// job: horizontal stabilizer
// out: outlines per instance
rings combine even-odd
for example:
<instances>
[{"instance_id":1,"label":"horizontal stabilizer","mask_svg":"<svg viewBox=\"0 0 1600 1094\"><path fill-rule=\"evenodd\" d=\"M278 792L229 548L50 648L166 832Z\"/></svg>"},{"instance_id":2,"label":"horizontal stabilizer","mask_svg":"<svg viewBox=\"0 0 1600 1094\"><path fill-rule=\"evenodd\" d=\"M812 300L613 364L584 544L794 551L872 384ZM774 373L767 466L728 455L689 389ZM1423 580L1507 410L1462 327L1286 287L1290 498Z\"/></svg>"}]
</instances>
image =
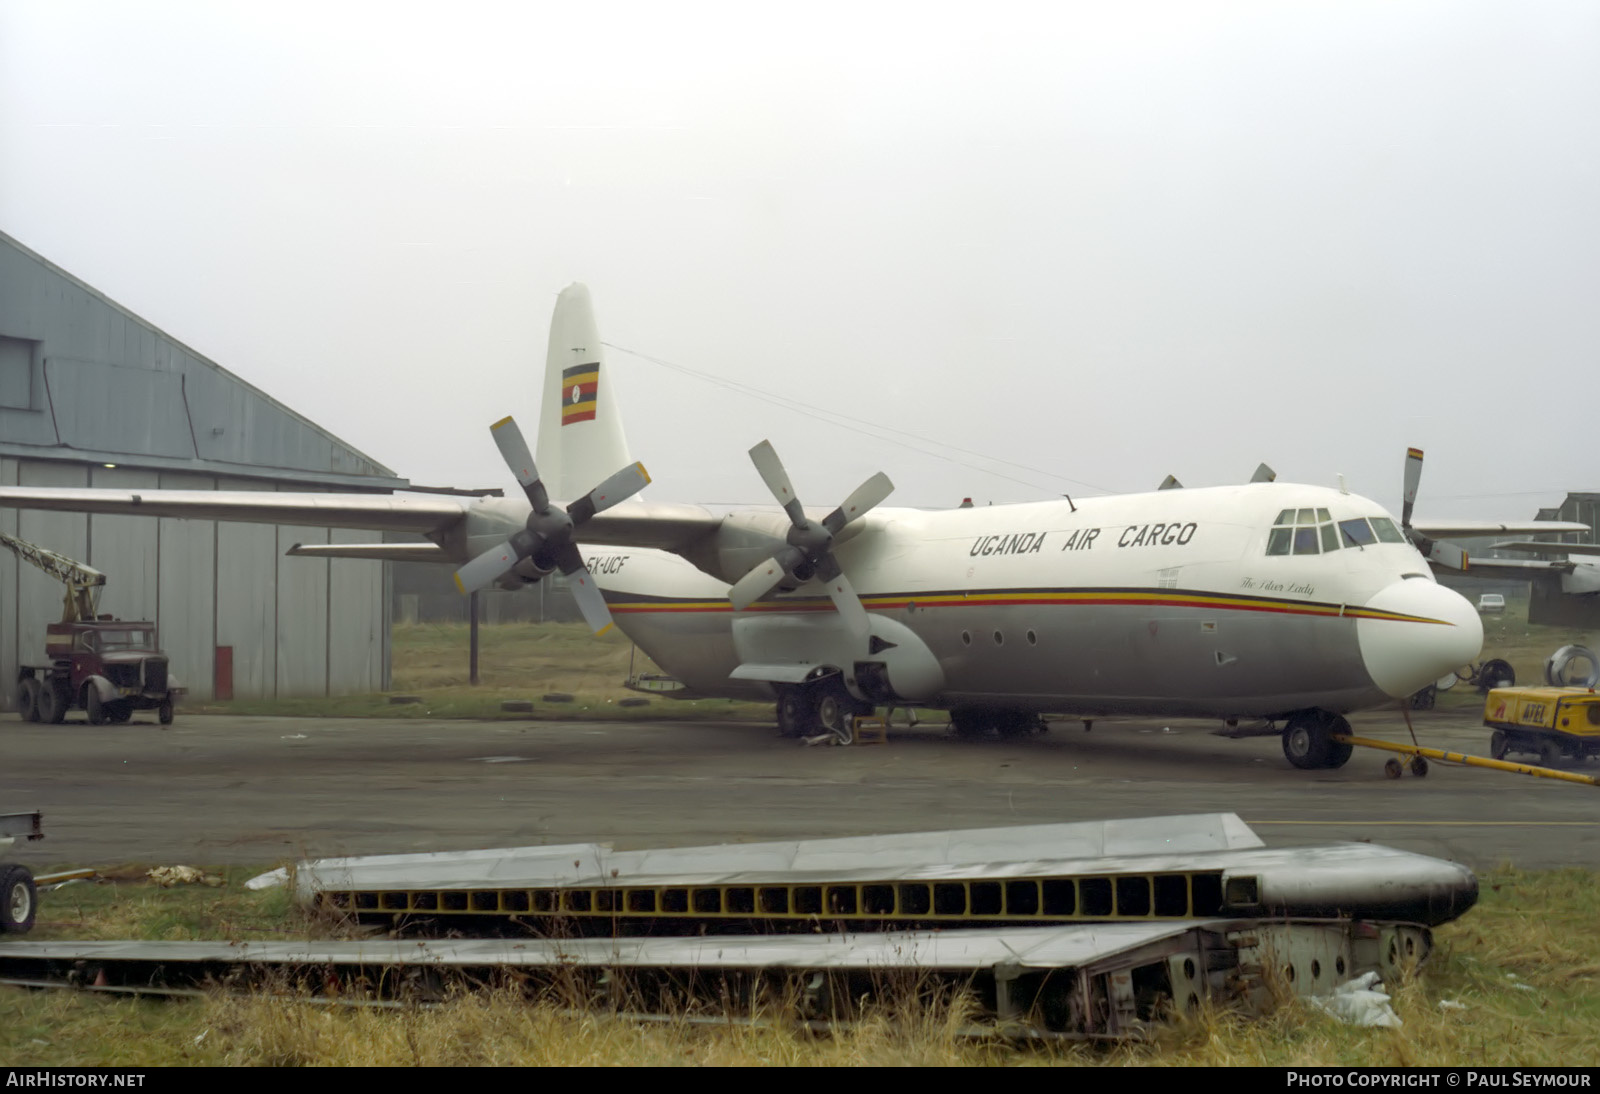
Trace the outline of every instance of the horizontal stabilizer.
<instances>
[{"instance_id":1,"label":"horizontal stabilizer","mask_svg":"<svg viewBox=\"0 0 1600 1094\"><path fill-rule=\"evenodd\" d=\"M444 549L432 543L369 543L365 544L295 544L285 552L286 556L341 558L410 562L432 562L445 563L453 561Z\"/></svg>"},{"instance_id":2,"label":"horizontal stabilizer","mask_svg":"<svg viewBox=\"0 0 1600 1094\"><path fill-rule=\"evenodd\" d=\"M1600 544L1570 543L1557 543L1538 541L1509 541L1493 544L1493 550L1512 550L1522 552L1554 556L1565 555L1600 555Z\"/></svg>"},{"instance_id":3,"label":"horizontal stabilizer","mask_svg":"<svg viewBox=\"0 0 1600 1094\"><path fill-rule=\"evenodd\" d=\"M1520 523L1463 520L1455 521L1436 521L1414 520L1411 526L1416 533L1431 539L1503 535L1533 535L1545 533L1582 532L1590 530L1587 525L1573 522L1531 521Z\"/></svg>"}]
</instances>

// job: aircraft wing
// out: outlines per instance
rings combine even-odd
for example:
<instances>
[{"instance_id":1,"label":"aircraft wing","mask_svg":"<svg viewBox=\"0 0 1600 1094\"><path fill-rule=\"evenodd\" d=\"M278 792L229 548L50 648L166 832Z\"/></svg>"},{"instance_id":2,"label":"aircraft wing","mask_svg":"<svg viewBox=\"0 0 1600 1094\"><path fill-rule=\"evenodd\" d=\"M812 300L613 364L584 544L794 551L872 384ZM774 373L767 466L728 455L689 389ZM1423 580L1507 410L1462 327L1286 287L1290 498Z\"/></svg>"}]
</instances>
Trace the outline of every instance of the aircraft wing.
<instances>
[{"instance_id":1,"label":"aircraft wing","mask_svg":"<svg viewBox=\"0 0 1600 1094\"><path fill-rule=\"evenodd\" d=\"M1412 520L1412 528L1419 534L1430 539L1442 539L1502 535L1532 535L1545 533L1584 532L1589 530L1588 526L1580 523L1556 521L1530 521L1523 523L1461 520L1445 521Z\"/></svg>"},{"instance_id":2,"label":"aircraft wing","mask_svg":"<svg viewBox=\"0 0 1600 1094\"><path fill-rule=\"evenodd\" d=\"M1497 576L1520 580L1532 580L1544 575L1557 575L1570 572L1574 569L1572 563L1556 561L1499 559L1470 556L1466 570L1468 576L1479 577Z\"/></svg>"},{"instance_id":3,"label":"aircraft wing","mask_svg":"<svg viewBox=\"0 0 1600 1094\"><path fill-rule=\"evenodd\" d=\"M1494 549L1512 550L1529 553L1549 555L1600 555L1600 544L1568 543L1558 543L1539 541L1510 541L1493 544Z\"/></svg>"},{"instance_id":4,"label":"aircraft wing","mask_svg":"<svg viewBox=\"0 0 1600 1094\"><path fill-rule=\"evenodd\" d=\"M270 491L136 490L0 486L0 507L92 513L317 526L429 534L462 521L470 506L466 501L452 497L416 497L382 494L274 492Z\"/></svg>"},{"instance_id":5,"label":"aircraft wing","mask_svg":"<svg viewBox=\"0 0 1600 1094\"><path fill-rule=\"evenodd\" d=\"M139 490L0 486L0 507L73 512L264 523L425 534L444 540L448 546L428 544L299 544L288 553L308 556L427 561L458 564L471 557L461 536L441 534L458 529L468 535L499 534L519 524L526 515L526 504L508 500L378 494L251 491ZM724 518L696 505L629 501L596 514L584 524L578 541L587 545L655 548L689 556L721 527Z\"/></svg>"},{"instance_id":6,"label":"aircraft wing","mask_svg":"<svg viewBox=\"0 0 1600 1094\"><path fill-rule=\"evenodd\" d=\"M722 526L723 518L698 505L628 501L594 515L582 527L576 537L580 543L601 546L653 548L681 554L698 541L712 535Z\"/></svg>"}]
</instances>

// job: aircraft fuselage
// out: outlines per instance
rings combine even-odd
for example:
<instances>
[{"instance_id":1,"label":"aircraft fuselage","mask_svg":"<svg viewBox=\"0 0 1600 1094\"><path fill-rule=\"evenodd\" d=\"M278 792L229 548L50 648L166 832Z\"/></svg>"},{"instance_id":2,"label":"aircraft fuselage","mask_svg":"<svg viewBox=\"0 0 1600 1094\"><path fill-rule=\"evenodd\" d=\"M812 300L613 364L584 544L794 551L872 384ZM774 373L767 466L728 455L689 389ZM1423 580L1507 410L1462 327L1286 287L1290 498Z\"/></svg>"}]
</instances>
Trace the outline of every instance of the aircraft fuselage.
<instances>
[{"instance_id":1,"label":"aircraft fuselage","mask_svg":"<svg viewBox=\"0 0 1600 1094\"><path fill-rule=\"evenodd\" d=\"M941 673L937 693L904 698L935 707L983 706L1089 716L1120 713L1273 718L1310 707L1345 713L1408 695L1479 655L1483 629L1468 601L1436 583L1418 551L1392 533L1393 521L1374 501L1335 490L1294 484L1261 484L939 511L878 508L835 545L836 556L871 615L904 625L931 651ZM701 694L771 698L770 685L728 676L740 663L733 634L736 617L779 616L799 627L834 619L835 607L814 580L735 613L727 599L729 584L771 551L773 515L755 511L725 516L710 574L674 554L649 549L590 547L585 556L619 626L661 667Z\"/></svg>"}]
</instances>

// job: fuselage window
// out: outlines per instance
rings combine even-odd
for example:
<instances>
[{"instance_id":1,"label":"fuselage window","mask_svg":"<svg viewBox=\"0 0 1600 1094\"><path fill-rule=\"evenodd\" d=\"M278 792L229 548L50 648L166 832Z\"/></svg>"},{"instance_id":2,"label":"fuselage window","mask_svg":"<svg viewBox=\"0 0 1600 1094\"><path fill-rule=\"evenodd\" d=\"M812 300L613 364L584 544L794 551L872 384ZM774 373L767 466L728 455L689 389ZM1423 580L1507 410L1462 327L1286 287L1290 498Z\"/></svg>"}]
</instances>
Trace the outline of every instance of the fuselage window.
<instances>
[{"instance_id":1,"label":"fuselage window","mask_svg":"<svg viewBox=\"0 0 1600 1094\"><path fill-rule=\"evenodd\" d=\"M1374 531L1381 542L1392 543L1405 543L1405 538L1390 519L1385 517L1375 517L1369 519Z\"/></svg>"}]
</instances>

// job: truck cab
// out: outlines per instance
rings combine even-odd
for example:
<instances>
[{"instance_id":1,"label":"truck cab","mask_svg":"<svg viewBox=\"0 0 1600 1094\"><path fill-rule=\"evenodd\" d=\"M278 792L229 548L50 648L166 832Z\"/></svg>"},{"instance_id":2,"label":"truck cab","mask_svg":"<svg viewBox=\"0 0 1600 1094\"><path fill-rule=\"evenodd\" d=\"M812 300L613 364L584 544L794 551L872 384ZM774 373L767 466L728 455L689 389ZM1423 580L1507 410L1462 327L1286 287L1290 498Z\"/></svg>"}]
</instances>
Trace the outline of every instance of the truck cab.
<instances>
[{"instance_id":1,"label":"truck cab","mask_svg":"<svg viewBox=\"0 0 1600 1094\"><path fill-rule=\"evenodd\" d=\"M168 670L168 657L159 647L155 624L142 621L120 621L104 616L94 620L52 623L46 627L46 661L22 665L19 671L19 699L24 720L61 723L69 709L82 708L91 724L127 721L135 710L154 709L163 725L173 721L173 702L178 689Z\"/></svg>"}]
</instances>

